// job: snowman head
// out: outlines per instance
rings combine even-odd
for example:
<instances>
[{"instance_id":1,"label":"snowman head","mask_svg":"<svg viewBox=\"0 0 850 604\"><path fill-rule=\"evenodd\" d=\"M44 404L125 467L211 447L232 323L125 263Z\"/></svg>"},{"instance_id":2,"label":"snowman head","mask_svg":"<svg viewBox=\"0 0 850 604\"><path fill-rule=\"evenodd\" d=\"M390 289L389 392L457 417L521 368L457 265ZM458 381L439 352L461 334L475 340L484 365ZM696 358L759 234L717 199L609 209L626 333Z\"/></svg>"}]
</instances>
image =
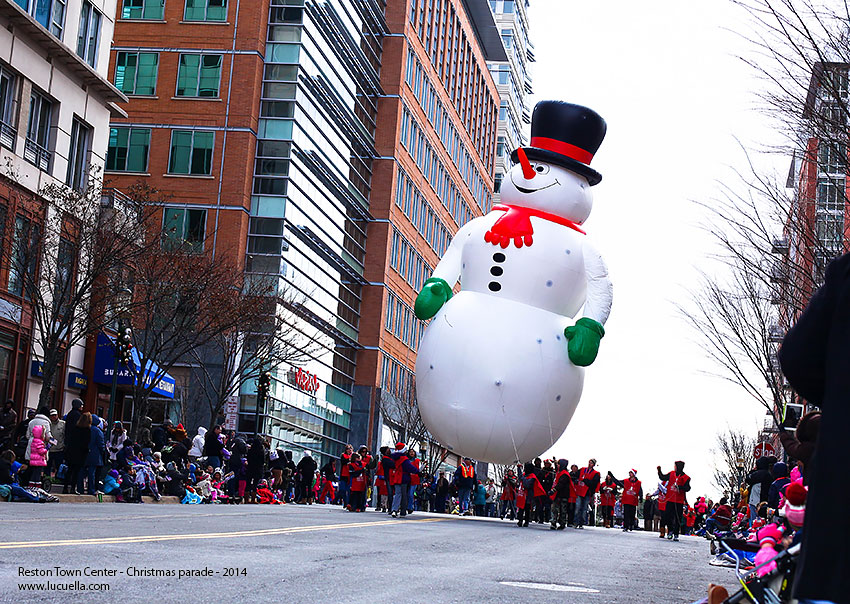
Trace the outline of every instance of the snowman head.
<instances>
[{"instance_id":1,"label":"snowman head","mask_svg":"<svg viewBox=\"0 0 850 604\"><path fill-rule=\"evenodd\" d=\"M526 160L529 164L524 167L522 161L513 166L503 179L500 191L501 203L525 207L550 213L570 220L580 225L589 217L592 207L592 192L587 178L559 165L538 160Z\"/></svg>"}]
</instances>

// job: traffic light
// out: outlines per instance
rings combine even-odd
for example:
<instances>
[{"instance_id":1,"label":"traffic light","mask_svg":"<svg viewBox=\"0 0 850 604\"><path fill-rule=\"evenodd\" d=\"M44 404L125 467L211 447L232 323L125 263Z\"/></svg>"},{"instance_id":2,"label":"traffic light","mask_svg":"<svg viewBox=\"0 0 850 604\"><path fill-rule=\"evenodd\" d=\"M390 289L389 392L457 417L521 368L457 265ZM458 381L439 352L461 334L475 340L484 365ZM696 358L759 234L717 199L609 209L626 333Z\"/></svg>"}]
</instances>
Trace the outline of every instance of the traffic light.
<instances>
[{"instance_id":1,"label":"traffic light","mask_svg":"<svg viewBox=\"0 0 850 604\"><path fill-rule=\"evenodd\" d=\"M269 392L271 384L271 372L267 370L263 370L259 375L257 385L257 395L263 398L267 396Z\"/></svg>"},{"instance_id":2,"label":"traffic light","mask_svg":"<svg viewBox=\"0 0 850 604\"><path fill-rule=\"evenodd\" d=\"M116 339L117 351L117 356L120 363L128 366L132 360L131 350L132 348L132 330L130 326L122 325L119 328L118 335Z\"/></svg>"}]
</instances>

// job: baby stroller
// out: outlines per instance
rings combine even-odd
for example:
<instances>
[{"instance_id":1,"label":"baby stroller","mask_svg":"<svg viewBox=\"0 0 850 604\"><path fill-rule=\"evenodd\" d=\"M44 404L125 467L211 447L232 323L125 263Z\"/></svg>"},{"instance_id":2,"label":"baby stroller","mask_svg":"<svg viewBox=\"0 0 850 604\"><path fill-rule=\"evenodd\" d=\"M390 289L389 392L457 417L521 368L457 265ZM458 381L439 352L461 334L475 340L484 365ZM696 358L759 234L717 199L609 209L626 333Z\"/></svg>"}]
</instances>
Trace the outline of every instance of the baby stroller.
<instances>
[{"instance_id":1,"label":"baby stroller","mask_svg":"<svg viewBox=\"0 0 850 604\"><path fill-rule=\"evenodd\" d=\"M720 547L736 560L735 573L742 588L724 600L724 604L750 603L757 604L796 604L797 600L791 596L797 560L801 546L797 544L781 552L769 561L748 571L741 571L741 559L737 552L722 539L719 539ZM772 560L776 563L776 569L762 577L756 576L755 571L762 566L769 564Z\"/></svg>"}]
</instances>

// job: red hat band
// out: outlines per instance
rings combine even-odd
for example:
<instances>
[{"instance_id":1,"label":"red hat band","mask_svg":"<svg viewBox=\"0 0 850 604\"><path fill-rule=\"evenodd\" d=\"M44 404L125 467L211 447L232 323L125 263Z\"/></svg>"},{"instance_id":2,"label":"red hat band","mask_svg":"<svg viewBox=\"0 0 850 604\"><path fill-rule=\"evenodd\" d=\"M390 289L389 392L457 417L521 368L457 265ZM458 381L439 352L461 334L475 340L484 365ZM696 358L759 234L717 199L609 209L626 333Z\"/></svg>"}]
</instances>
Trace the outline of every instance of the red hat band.
<instances>
[{"instance_id":1,"label":"red hat band","mask_svg":"<svg viewBox=\"0 0 850 604\"><path fill-rule=\"evenodd\" d=\"M554 152L588 165L592 162L593 154L575 145L555 139L537 136L539 137L531 137L530 146Z\"/></svg>"}]
</instances>

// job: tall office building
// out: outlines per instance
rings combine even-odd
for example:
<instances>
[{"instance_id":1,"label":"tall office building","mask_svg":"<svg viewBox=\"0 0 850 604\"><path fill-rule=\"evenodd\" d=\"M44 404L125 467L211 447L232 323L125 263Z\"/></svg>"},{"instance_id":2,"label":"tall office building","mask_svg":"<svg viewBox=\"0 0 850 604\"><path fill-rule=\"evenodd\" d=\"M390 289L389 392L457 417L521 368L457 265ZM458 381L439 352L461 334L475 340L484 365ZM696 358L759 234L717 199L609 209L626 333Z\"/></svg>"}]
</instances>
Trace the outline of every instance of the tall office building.
<instances>
[{"instance_id":1,"label":"tall office building","mask_svg":"<svg viewBox=\"0 0 850 604\"><path fill-rule=\"evenodd\" d=\"M221 0L120 0L109 77L130 99L127 119L113 119L106 168L119 185L142 180L172 196L161 217L169 232L200 253L231 253L243 261L247 278L276 279L294 301L298 329L312 340L310 359L302 367L276 366L261 430L272 438L273 446L313 451L315 455L338 456L348 438L366 277L366 233L372 217L369 202L372 191L379 106L384 94L380 75L383 37L387 34L383 0L261 0L252 3ZM246 382L240 394L238 428L252 431L256 398L254 382ZM185 387L191 367L173 376Z\"/></svg>"},{"instance_id":2,"label":"tall office building","mask_svg":"<svg viewBox=\"0 0 850 604\"><path fill-rule=\"evenodd\" d=\"M408 408L414 401L416 351L426 325L413 315L414 299L461 225L489 211L492 204L499 96L486 62L508 60L486 0L412 0L388 3L386 17L391 35L385 39L380 83L386 95L379 102L377 148L381 159L375 162L370 208L374 221L369 223L366 245L366 276L357 363L352 438L353 444L375 446L387 437L384 425L405 422L394 410Z\"/></svg>"},{"instance_id":3,"label":"tall office building","mask_svg":"<svg viewBox=\"0 0 850 604\"><path fill-rule=\"evenodd\" d=\"M27 245L40 245L46 219L53 219L51 205L37 194L47 185L63 184L76 189L85 189L91 169L98 171L105 163L110 118L124 114L116 104L127 100L106 78L114 21L115 0L0 0L0 160L4 168L0 183L0 243L3 247L3 258L17 257ZM0 269L0 400L14 399L20 418L26 407L35 408L41 388L41 366L31 302L24 294L24 283L28 276L42 275L46 267L63 267L73 274L73 262L62 262L60 255L47 261L42 255L24 272L13 262L4 262ZM84 345L74 345L68 350L57 377L52 405L61 411L70 409L70 400L79 395L82 383L73 379L83 371ZM66 245L48 246L48 250L72 250L71 234Z\"/></svg>"},{"instance_id":4,"label":"tall office building","mask_svg":"<svg viewBox=\"0 0 850 604\"><path fill-rule=\"evenodd\" d=\"M527 144L526 127L531 122L531 114L526 102L528 97L532 92L532 83L528 65L535 61L533 46L528 37L529 27L528 14L529 0L488 0L507 54L507 61L488 61L488 66L497 85L500 100L494 188L495 192L495 202L499 201L499 191L502 179L511 166L510 154L514 149Z\"/></svg>"}]
</instances>

